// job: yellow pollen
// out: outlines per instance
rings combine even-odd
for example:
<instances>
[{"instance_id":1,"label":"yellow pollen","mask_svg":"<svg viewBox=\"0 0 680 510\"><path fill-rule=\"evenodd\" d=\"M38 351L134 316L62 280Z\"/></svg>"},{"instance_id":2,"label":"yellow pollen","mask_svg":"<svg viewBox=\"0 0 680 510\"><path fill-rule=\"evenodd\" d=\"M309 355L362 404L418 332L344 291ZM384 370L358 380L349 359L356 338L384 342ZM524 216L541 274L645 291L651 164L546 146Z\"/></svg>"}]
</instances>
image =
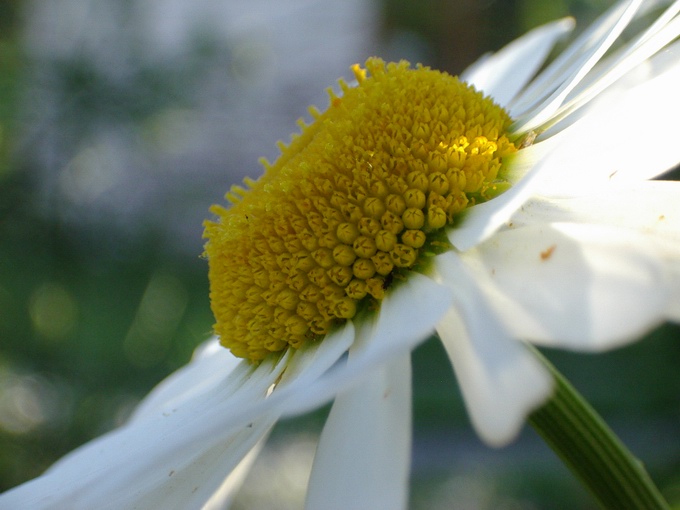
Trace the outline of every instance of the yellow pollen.
<instances>
[{"instance_id":1,"label":"yellow pollen","mask_svg":"<svg viewBox=\"0 0 680 510\"><path fill-rule=\"evenodd\" d=\"M511 185L504 179L503 158L518 150L505 135L512 121L504 110L456 77L420 66L413 68L406 62L387 64L375 58L352 68L358 84L354 88L341 81L342 96L330 92L330 107L323 113L310 109L314 121L309 126L300 120L301 132L293 136L289 146L280 142L281 155L273 165L263 160L264 175L256 181L245 179L246 188L235 186L225 195L232 207L212 206L216 221L205 221L205 254L208 258L212 309L216 319L215 330L224 345L237 356L257 361L272 353L320 339L340 323L354 317L361 310L376 311L388 288L425 263L424 254L441 249L443 229L450 227L463 209L496 197Z\"/></svg>"}]
</instances>

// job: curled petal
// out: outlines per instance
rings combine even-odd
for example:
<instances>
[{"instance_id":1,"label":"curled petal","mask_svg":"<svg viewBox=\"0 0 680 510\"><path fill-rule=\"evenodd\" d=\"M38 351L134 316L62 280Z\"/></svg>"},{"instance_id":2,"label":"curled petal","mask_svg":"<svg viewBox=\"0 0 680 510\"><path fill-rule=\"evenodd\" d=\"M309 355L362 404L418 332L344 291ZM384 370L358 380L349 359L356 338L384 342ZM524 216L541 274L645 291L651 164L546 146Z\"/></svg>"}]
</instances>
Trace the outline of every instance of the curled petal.
<instances>
[{"instance_id":1,"label":"curled petal","mask_svg":"<svg viewBox=\"0 0 680 510\"><path fill-rule=\"evenodd\" d=\"M519 432L528 414L548 398L552 390L552 380L547 371L527 347L513 338L486 301L486 297L480 292L470 273L456 254L451 253L440 256L437 262L437 269L444 283L450 285L455 295L455 304L437 326L437 331L452 363L473 425L482 439L491 446L503 446L513 440Z\"/></svg>"}]
</instances>

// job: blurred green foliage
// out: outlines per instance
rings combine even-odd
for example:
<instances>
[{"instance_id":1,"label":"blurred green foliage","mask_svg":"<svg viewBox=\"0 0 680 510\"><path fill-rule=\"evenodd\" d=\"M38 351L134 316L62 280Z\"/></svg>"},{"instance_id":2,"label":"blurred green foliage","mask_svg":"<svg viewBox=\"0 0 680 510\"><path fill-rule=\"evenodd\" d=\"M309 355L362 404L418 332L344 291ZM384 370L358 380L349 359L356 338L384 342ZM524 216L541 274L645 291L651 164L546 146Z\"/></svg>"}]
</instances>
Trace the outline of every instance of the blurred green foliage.
<instances>
[{"instance_id":1,"label":"blurred green foliage","mask_svg":"<svg viewBox=\"0 0 680 510\"><path fill-rule=\"evenodd\" d=\"M136 246L133 257L117 257L86 249L58 225L35 217L21 203L21 180L15 176L5 179L2 192L11 191L12 204L4 210L0 228L0 401L0 486L4 489L37 475L57 458L83 442L121 423L138 399L171 371L187 362L194 347L209 336L211 323L204 263L156 250L158 239L150 236Z\"/></svg>"},{"instance_id":2,"label":"blurred green foliage","mask_svg":"<svg viewBox=\"0 0 680 510\"><path fill-rule=\"evenodd\" d=\"M187 362L193 349L210 335L211 323L205 262L198 257L170 249L164 231L143 225L128 237L118 230L79 231L36 212L35 176L16 153L14 133L20 129L19 99L25 73L19 18L20 1L0 3L0 492L38 475L54 461L78 445L120 424L140 398L168 373ZM680 502L680 370L680 329L666 325L643 342L596 357L549 351L549 357L595 405L647 464L666 494ZM443 0L386 0L383 4L383 35L410 32L426 43L425 61L458 72L484 51L496 49L526 29L568 13L588 21L612 2L579 0L522 0L486 2ZM518 458L519 447L497 452L473 468L463 464L455 468L463 478L451 478L451 466L415 469L414 507L433 508L432 494L447 498L473 497L475 489L485 495L486 508L590 508L590 502L575 483L545 448ZM471 432L451 371L437 342L428 342L414 354L416 436L435 437L454 449L471 443L475 452L483 447ZM103 116L153 111L155 106L146 102L152 96L163 98L163 103L182 97L178 82L151 69L130 88L122 91L105 86L92 88L91 69L73 62L66 71L74 96ZM149 85L152 94L139 93L139 83ZM124 94L124 100L107 101L111 93ZM126 113L106 104L128 104ZM283 423L281 435L292 425ZM561 493L559 507L554 494Z\"/></svg>"}]
</instances>

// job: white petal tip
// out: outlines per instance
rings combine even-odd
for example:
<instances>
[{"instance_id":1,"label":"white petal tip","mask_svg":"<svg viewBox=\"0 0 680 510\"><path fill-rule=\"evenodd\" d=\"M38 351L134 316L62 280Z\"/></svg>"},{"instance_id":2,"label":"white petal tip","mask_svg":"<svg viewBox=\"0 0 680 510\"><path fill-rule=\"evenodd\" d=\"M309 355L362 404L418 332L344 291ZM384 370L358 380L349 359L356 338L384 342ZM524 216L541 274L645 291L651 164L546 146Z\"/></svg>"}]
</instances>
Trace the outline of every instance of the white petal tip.
<instances>
[{"instance_id":1,"label":"white petal tip","mask_svg":"<svg viewBox=\"0 0 680 510\"><path fill-rule=\"evenodd\" d=\"M502 412L498 412L494 417L485 416L484 420L475 420L474 414L472 418L474 427L481 439L488 445L495 448L505 447L514 441L521 431L529 415L548 401L552 394L555 385L551 377L546 371L534 374L531 384L527 384L523 391L522 396Z\"/></svg>"}]
</instances>

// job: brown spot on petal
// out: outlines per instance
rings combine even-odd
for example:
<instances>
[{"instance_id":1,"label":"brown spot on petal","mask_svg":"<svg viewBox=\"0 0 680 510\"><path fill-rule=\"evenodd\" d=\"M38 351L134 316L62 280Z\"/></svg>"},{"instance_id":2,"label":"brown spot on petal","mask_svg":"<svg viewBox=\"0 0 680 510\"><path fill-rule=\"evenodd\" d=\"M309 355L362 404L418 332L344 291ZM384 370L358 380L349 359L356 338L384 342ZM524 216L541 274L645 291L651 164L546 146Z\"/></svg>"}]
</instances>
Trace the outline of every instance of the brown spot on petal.
<instances>
[{"instance_id":1,"label":"brown spot on petal","mask_svg":"<svg viewBox=\"0 0 680 510\"><path fill-rule=\"evenodd\" d=\"M556 248L556 245L552 245L545 250L540 253L540 259L544 261L549 259L552 255Z\"/></svg>"}]
</instances>

